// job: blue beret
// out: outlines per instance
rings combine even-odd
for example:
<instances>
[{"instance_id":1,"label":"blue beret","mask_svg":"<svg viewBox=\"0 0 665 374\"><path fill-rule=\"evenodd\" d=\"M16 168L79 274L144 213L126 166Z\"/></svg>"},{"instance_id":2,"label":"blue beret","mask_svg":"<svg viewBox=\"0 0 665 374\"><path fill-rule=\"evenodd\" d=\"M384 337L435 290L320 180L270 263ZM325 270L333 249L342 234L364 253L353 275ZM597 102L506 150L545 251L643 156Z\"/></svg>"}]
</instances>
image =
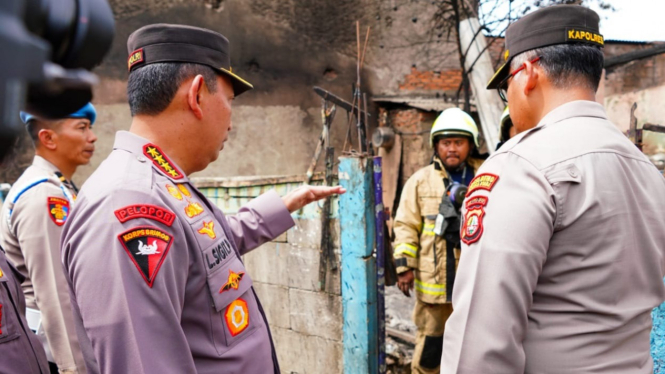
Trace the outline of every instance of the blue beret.
<instances>
[{"instance_id":1,"label":"blue beret","mask_svg":"<svg viewBox=\"0 0 665 374\"><path fill-rule=\"evenodd\" d=\"M87 103L87 104L77 111L63 118L87 118L90 122L91 126L93 125L96 119L97 114L95 108L91 103ZM20 117L23 123L27 124L31 120L38 117L31 114L24 112L20 112Z\"/></svg>"}]
</instances>

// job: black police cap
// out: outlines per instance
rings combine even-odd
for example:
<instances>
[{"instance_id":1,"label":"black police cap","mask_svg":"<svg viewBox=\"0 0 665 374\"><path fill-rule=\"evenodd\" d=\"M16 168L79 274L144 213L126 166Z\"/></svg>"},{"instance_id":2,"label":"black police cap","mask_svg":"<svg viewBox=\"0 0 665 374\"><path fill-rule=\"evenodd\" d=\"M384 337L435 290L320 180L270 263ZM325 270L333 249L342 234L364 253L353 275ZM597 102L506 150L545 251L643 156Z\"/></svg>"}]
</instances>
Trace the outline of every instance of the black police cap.
<instances>
[{"instance_id":1,"label":"black police cap","mask_svg":"<svg viewBox=\"0 0 665 374\"><path fill-rule=\"evenodd\" d=\"M153 63L169 62L192 63L206 65L231 78L235 96L253 88L251 84L232 72L230 60L228 39L219 33L206 29L183 25L165 24L153 24L142 27L131 34L128 39L127 46L129 55L128 60L128 68L129 72Z\"/></svg>"},{"instance_id":2,"label":"black police cap","mask_svg":"<svg viewBox=\"0 0 665 374\"><path fill-rule=\"evenodd\" d=\"M523 52L552 45L578 43L592 45L600 47L604 47L604 38L599 32L599 17L593 10L577 5L557 5L541 9L525 16L511 25L507 29L505 37L505 51L503 57L505 62L497 71L488 83L487 89L497 88L500 82L509 75L511 59Z\"/></svg>"}]
</instances>

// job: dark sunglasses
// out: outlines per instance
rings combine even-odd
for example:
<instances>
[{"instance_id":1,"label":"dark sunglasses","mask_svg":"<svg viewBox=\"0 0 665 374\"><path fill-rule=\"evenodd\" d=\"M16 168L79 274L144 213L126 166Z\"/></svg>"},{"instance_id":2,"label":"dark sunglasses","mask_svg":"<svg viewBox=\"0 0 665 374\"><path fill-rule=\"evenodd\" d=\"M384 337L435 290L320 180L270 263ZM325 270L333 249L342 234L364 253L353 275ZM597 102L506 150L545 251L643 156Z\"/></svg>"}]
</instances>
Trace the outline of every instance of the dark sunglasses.
<instances>
[{"instance_id":1,"label":"dark sunglasses","mask_svg":"<svg viewBox=\"0 0 665 374\"><path fill-rule=\"evenodd\" d=\"M508 80L524 69L526 68L526 63L523 63L521 67L512 72L505 78L501 81L497 87L498 92L500 97L504 103L508 102L507 98ZM539 56L529 61L529 62L533 64L542 58Z\"/></svg>"}]
</instances>

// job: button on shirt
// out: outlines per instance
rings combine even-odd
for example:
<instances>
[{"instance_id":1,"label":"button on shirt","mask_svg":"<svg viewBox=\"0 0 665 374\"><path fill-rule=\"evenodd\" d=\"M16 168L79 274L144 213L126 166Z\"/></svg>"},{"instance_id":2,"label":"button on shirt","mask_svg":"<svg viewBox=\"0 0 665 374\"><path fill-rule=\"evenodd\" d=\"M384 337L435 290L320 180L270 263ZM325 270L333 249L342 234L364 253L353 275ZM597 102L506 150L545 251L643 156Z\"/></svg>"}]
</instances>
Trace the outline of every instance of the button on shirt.
<instances>
[{"instance_id":1,"label":"button on shirt","mask_svg":"<svg viewBox=\"0 0 665 374\"><path fill-rule=\"evenodd\" d=\"M536 127L513 138L483 164L469 190L463 211L462 253L453 294L454 312L446 324L441 373L651 373L653 364L650 355L651 310L665 300L665 287L662 280L665 273L665 180L648 160L607 118L603 107L595 102L575 101L561 106L549 113Z\"/></svg>"},{"instance_id":2,"label":"button on shirt","mask_svg":"<svg viewBox=\"0 0 665 374\"><path fill-rule=\"evenodd\" d=\"M119 132L112 152L83 186L77 200L77 206L65 227L62 244L62 258L65 269L70 278L76 319L86 338L84 353L89 372L116 373L270 373L279 371L266 318L252 286L251 275L246 271L240 256L287 231L295 223L280 197L274 192L269 192L253 200L233 217L227 217L198 191L174 162L156 145L128 132Z\"/></svg>"}]
</instances>

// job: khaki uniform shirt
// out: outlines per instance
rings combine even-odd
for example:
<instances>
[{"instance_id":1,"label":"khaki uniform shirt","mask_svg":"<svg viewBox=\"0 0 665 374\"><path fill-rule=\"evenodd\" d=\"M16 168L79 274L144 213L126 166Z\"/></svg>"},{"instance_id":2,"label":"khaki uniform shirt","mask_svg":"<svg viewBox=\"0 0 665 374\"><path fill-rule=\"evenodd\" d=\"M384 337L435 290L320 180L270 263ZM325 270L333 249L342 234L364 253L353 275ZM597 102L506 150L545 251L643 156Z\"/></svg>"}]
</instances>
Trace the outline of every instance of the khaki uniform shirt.
<instances>
[{"instance_id":1,"label":"khaki uniform shirt","mask_svg":"<svg viewBox=\"0 0 665 374\"><path fill-rule=\"evenodd\" d=\"M650 355L651 310L665 300L665 287L662 280L665 273L665 179L640 151L608 120L602 106L594 102L575 100L552 111L534 128L511 139L481 167L465 201L462 252L453 297L454 312L446 323L441 373L558 373L651 373L653 364Z\"/></svg>"},{"instance_id":2,"label":"khaki uniform shirt","mask_svg":"<svg viewBox=\"0 0 665 374\"><path fill-rule=\"evenodd\" d=\"M83 186L77 200L77 205L65 227L62 240L62 260L70 281L75 314L80 333L86 340L82 345L89 373L280 373L266 318L240 256L283 233L295 224L279 195L269 192L253 200L233 217L227 217L194 187L176 164L158 146L125 131L117 133L113 151Z\"/></svg>"},{"instance_id":3,"label":"khaki uniform shirt","mask_svg":"<svg viewBox=\"0 0 665 374\"><path fill-rule=\"evenodd\" d=\"M394 259L406 258L407 267L400 266L396 269L398 273L411 269L415 269L415 289L418 300L428 303L445 303L447 299L447 289L446 285L447 273L447 263L446 240L434 233L435 221L439 211L439 206L445 190L443 179L449 177L437 157L433 163L419 170L408 179L402 191L399 206L396 213L394 227ZM475 159L468 159L469 173L474 173L483 161Z\"/></svg>"},{"instance_id":4,"label":"khaki uniform shirt","mask_svg":"<svg viewBox=\"0 0 665 374\"><path fill-rule=\"evenodd\" d=\"M63 225L67 219L76 193L56 176L57 168L52 164L40 156L35 156L32 164L13 185L2 208L0 216L0 243L6 251L9 261L13 263L24 278L22 286L28 308L40 311L42 328L37 332L44 345L49 360L57 364L60 371L85 373L84 361L80 350L72 313L67 283L60 260L60 241Z\"/></svg>"}]
</instances>

